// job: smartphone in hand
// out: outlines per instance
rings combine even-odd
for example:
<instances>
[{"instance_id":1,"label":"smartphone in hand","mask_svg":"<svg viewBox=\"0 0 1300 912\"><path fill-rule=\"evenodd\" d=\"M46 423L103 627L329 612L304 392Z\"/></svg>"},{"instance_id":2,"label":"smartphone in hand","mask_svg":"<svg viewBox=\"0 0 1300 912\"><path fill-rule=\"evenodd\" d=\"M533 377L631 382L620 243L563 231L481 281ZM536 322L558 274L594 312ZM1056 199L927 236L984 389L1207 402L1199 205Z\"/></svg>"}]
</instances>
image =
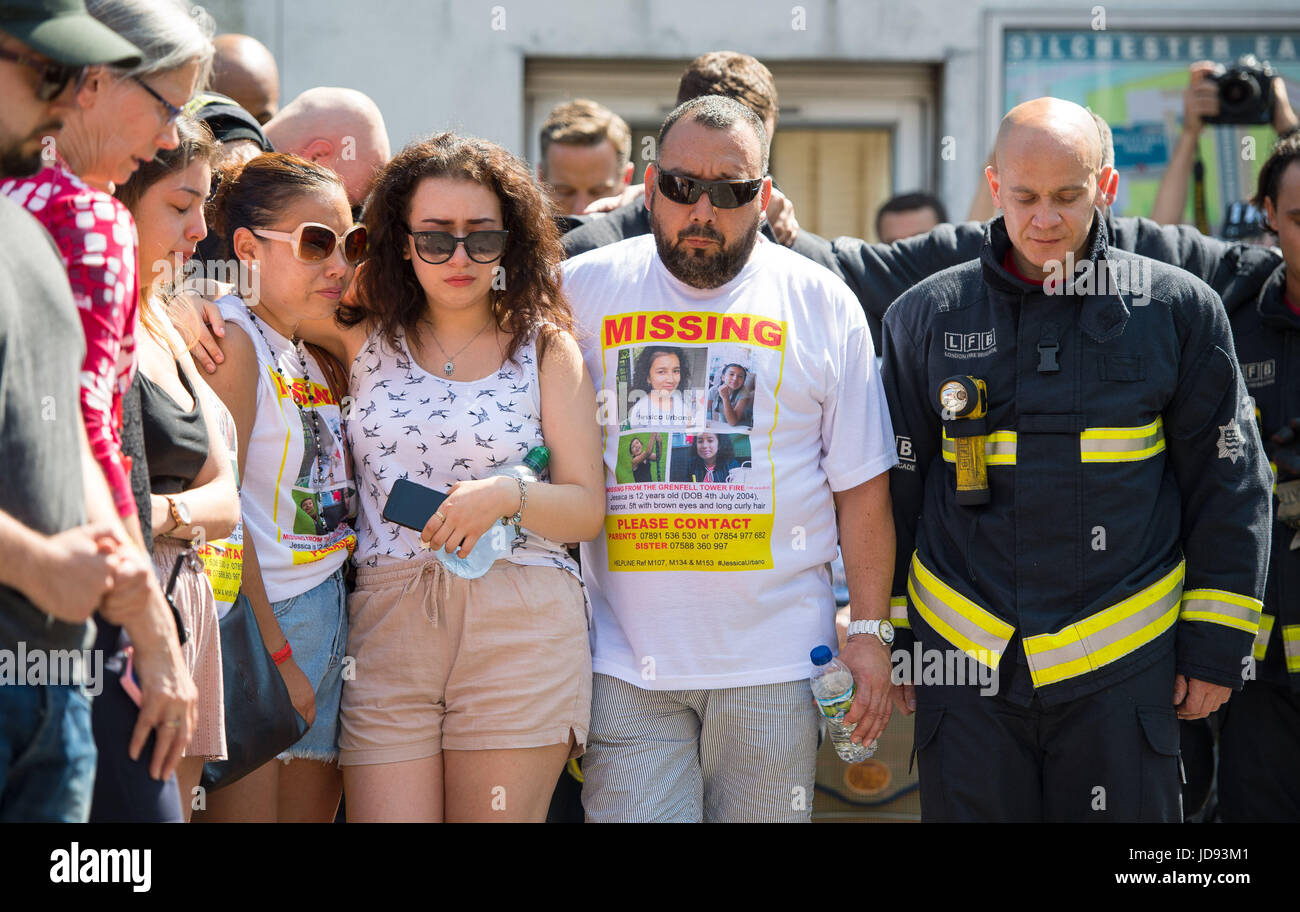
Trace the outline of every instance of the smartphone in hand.
<instances>
[{"instance_id":1,"label":"smartphone in hand","mask_svg":"<svg viewBox=\"0 0 1300 912\"><path fill-rule=\"evenodd\" d=\"M423 530L428 521L446 499L446 494L405 479L398 479L394 483L382 514L383 519L419 532Z\"/></svg>"}]
</instances>

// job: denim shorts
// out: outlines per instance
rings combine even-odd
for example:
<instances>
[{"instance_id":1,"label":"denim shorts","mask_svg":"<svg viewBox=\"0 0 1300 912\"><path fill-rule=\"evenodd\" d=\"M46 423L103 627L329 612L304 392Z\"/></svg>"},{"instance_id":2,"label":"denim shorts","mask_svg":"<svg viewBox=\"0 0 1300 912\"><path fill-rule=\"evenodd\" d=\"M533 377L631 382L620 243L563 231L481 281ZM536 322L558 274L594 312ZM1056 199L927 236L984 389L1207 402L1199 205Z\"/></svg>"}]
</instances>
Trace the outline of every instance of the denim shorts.
<instances>
[{"instance_id":1,"label":"denim shorts","mask_svg":"<svg viewBox=\"0 0 1300 912\"><path fill-rule=\"evenodd\" d=\"M278 758L286 761L294 758L334 761L338 756L338 724L342 682L342 665L347 639L346 591L340 569L312 589L299 595L272 604L273 614L292 648L293 659L310 681L315 692L315 720L305 735Z\"/></svg>"},{"instance_id":2,"label":"denim shorts","mask_svg":"<svg viewBox=\"0 0 1300 912\"><path fill-rule=\"evenodd\" d=\"M11 685L0 687L0 822L86 822L89 816L96 766L96 747L92 734L90 699L80 685Z\"/></svg>"}]
</instances>

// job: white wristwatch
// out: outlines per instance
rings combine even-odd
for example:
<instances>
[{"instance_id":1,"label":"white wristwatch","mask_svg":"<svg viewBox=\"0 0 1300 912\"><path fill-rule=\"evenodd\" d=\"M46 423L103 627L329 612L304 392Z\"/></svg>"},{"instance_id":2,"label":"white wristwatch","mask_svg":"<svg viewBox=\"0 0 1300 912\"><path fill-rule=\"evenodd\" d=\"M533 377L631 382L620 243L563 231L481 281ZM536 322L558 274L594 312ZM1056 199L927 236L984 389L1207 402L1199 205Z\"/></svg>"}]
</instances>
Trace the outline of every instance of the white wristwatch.
<instances>
[{"instance_id":1,"label":"white wristwatch","mask_svg":"<svg viewBox=\"0 0 1300 912\"><path fill-rule=\"evenodd\" d=\"M853 621L848 625L846 639L861 634L875 635L884 645L889 646L894 642L894 628L890 621L886 619L879 620L859 620Z\"/></svg>"}]
</instances>

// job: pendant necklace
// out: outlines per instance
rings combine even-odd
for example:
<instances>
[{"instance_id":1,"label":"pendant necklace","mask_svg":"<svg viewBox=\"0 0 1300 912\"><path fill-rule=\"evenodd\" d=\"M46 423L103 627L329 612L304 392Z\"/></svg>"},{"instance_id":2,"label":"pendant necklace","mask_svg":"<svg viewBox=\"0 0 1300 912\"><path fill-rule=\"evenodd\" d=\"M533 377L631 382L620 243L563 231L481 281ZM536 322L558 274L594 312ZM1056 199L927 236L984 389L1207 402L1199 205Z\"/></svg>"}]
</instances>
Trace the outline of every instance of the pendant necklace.
<instances>
[{"instance_id":1,"label":"pendant necklace","mask_svg":"<svg viewBox=\"0 0 1300 912\"><path fill-rule=\"evenodd\" d=\"M454 359L462 353L485 331L487 327L493 323L493 319L490 317L480 330L459 350L453 356L448 356L445 350L437 340L432 327L432 323L426 319L422 321L430 324L430 336L446 359L443 369L446 376L450 377L455 370Z\"/></svg>"}]
</instances>

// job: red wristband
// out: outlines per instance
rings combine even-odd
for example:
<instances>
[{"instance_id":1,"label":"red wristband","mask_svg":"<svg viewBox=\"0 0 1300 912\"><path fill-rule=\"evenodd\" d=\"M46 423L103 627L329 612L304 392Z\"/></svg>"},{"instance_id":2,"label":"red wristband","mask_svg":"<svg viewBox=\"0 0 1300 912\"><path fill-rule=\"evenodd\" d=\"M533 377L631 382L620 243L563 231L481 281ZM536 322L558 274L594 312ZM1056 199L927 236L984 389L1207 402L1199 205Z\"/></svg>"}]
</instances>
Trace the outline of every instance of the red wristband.
<instances>
[{"instance_id":1,"label":"red wristband","mask_svg":"<svg viewBox=\"0 0 1300 912\"><path fill-rule=\"evenodd\" d=\"M285 644L280 650L272 654L273 661L278 666L288 659L292 656L292 650L291 645L287 640Z\"/></svg>"}]
</instances>

